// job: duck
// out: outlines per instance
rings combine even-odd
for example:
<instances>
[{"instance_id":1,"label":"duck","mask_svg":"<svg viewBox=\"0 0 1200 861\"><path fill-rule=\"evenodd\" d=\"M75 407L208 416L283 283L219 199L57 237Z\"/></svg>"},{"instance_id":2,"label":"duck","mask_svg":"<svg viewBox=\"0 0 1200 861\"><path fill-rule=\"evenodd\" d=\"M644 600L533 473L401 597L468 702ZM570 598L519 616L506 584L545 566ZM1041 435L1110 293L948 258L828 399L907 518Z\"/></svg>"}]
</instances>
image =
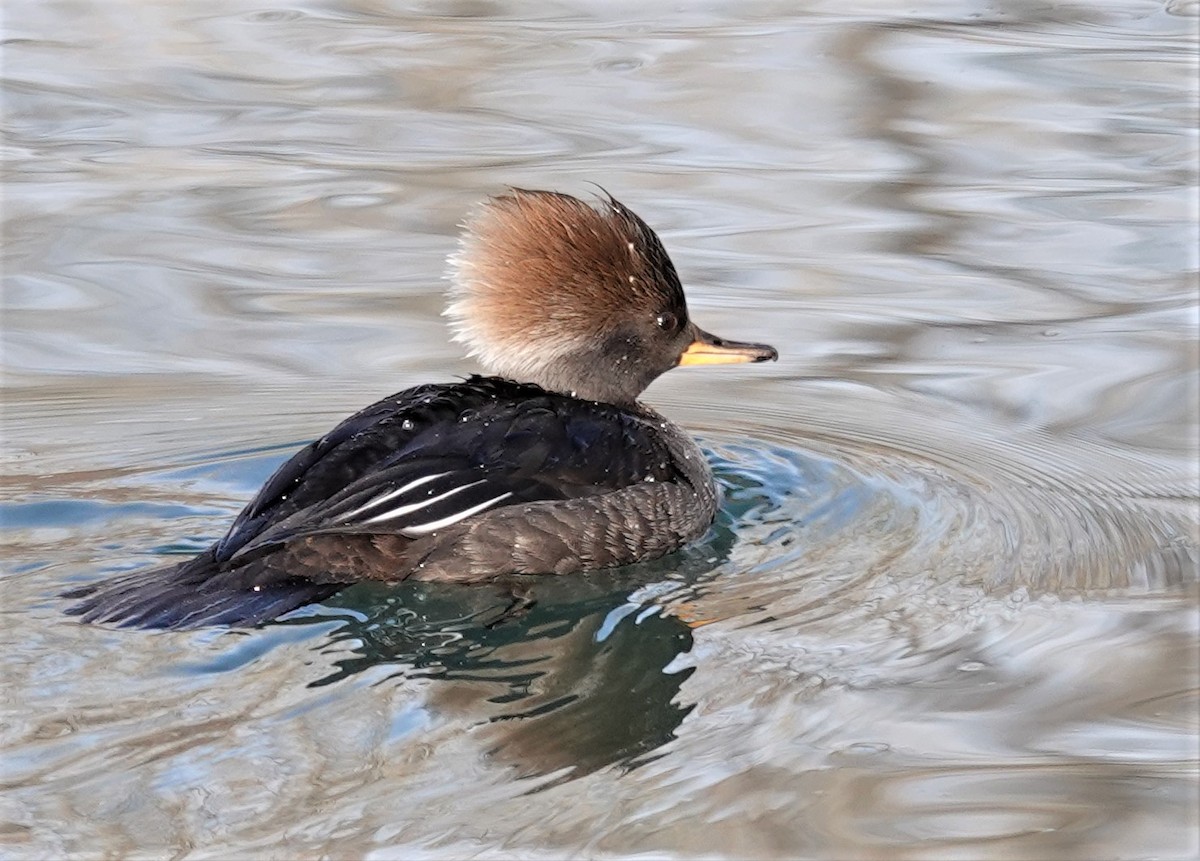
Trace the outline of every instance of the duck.
<instances>
[{"instance_id":1,"label":"duck","mask_svg":"<svg viewBox=\"0 0 1200 861\"><path fill-rule=\"evenodd\" d=\"M591 202L559 192L512 188L483 202L465 219L457 251L449 258L447 318L454 337L487 373L449 382L423 384L391 395L355 413L281 464L218 541L191 559L94 582L64 594L75 602L66 611L86 622L150 628L260 625L362 581L485 583L510 575L571 575L664 557L706 533L720 504L713 473L701 449L685 431L639 399L649 384L672 367L776 361L773 346L720 339L692 323L679 276L660 239L640 217L606 192Z\"/></svg>"}]
</instances>

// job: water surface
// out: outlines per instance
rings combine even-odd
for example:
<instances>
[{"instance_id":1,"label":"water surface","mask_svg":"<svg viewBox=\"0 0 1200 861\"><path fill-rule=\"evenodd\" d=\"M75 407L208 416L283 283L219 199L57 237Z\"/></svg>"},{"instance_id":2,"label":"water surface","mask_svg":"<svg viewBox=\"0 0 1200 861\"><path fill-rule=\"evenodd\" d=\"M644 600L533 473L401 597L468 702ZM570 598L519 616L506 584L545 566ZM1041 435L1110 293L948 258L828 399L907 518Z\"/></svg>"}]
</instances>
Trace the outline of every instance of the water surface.
<instances>
[{"instance_id":1,"label":"water surface","mask_svg":"<svg viewBox=\"0 0 1200 861\"><path fill-rule=\"evenodd\" d=\"M5 649L1 839L6 857L473 857L1186 858L1200 852L1197 615L1197 5L1191 2L846 4L567 4L330 2L271 7L242 3L17 2L8 4L5 41L3 634ZM651 386L646 400L695 432L713 460L726 500L714 530L679 555L622 571L533 582L533 609L511 617L501 588L358 587L261 629L141 632L86 626L62 614L61 589L194 552L216 537L280 460L353 410L399 388L473 371L443 331L441 274L460 218L478 198L511 184L587 194L602 184L661 231L705 329L778 346L778 365L673 372Z\"/></svg>"}]
</instances>

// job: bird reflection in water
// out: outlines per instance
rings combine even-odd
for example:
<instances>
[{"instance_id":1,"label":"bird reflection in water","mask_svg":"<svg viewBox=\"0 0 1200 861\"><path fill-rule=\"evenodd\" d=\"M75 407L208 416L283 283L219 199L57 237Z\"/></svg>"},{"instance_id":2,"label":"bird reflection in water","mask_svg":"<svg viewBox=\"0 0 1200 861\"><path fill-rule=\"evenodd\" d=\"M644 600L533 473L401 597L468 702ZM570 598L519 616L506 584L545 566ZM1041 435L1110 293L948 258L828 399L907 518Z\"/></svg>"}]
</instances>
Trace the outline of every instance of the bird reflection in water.
<instances>
[{"instance_id":1,"label":"bird reflection in water","mask_svg":"<svg viewBox=\"0 0 1200 861\"><path fill-rule=\"evenodd\" d=\"M439 706L469 712L491 725L495 739L489 752L497 760L514 765L520 778L568 770L563 779L578 777L613 763L635 766L668 741L691 707L678 704L677 693L692 669L670 672L671 662L692 647L692 632L687 621L659 612L657 606L636 607L628 602L631 592L662 575L635 567L581 578L522 578L487 589L450 584L408 582L392 588L369 585L353 587L325 605L330 611L346 610L350 619L325 642L323 651L351 645L352 652L337 659L334 671L313 685L330 685L383 664L396 665L398 676L438 679L434 695Z\"/></svg>"}]
</instances>

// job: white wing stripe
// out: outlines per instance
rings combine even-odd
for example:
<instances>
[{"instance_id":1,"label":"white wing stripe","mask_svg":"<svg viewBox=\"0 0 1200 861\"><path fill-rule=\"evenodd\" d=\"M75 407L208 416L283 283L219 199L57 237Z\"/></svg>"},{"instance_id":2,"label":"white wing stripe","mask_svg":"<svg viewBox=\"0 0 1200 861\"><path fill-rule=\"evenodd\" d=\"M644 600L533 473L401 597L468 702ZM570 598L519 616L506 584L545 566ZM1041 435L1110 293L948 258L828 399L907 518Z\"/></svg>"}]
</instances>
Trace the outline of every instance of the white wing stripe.
<instances>
[{"instance_id":1,"label":"white wing stripe","mask_svg":"<svg viewBox=\"0 0 1200 861\"><path fill-rule=\"evenodd\" d=\"M423 476L397 489L373 498L363 505L341 516L343 520L349 520L366 510L376 506L427 483L449 474L449 471L438 474Z\"/></svg>"},{"instance_id":2,"label":"white wing stripe","mask_svg":"<svg viewBox=\"0 0 1200 861\"><path fill-rule=\"evenodd\" d=\"M496 497L438 520L427 523L402 528L399 532L407 537L416 537L433 532L457 522L483 510L512 495L510 491Z\"/></svg>"},{"instance_id":3,"label":"white wing stripe","mask_svg":"<svg viewBox=\"0 0 1200 861\"><path fill-rule=\"evenodd\" d=\"M484 483L485 479L480 480L453 488L437 496L422 500L390 510L384 513L367 519L364 523L376 523L397 518L433 504L469 488Z\"/></svg>"}]
</instances>

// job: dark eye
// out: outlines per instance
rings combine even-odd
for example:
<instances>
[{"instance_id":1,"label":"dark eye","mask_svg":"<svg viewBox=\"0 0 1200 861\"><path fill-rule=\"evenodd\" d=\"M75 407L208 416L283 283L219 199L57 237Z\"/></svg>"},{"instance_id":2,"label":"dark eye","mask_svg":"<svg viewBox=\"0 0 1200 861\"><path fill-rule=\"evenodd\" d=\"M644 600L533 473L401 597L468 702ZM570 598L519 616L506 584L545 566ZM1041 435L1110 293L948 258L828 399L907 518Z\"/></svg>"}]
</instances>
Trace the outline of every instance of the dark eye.
<instances>
[{"instance_id":1,"label":"dark eye","mask_svg":"<svg viewBox=\"0 0 1200 861\"><path fill-rule=\"evenodd\" d=\"M680 321L676 315L670 312L662 312L656 318L656 325L662 330L666 332L672 332L678 329Z\"/></svg>"}]
</instances>

